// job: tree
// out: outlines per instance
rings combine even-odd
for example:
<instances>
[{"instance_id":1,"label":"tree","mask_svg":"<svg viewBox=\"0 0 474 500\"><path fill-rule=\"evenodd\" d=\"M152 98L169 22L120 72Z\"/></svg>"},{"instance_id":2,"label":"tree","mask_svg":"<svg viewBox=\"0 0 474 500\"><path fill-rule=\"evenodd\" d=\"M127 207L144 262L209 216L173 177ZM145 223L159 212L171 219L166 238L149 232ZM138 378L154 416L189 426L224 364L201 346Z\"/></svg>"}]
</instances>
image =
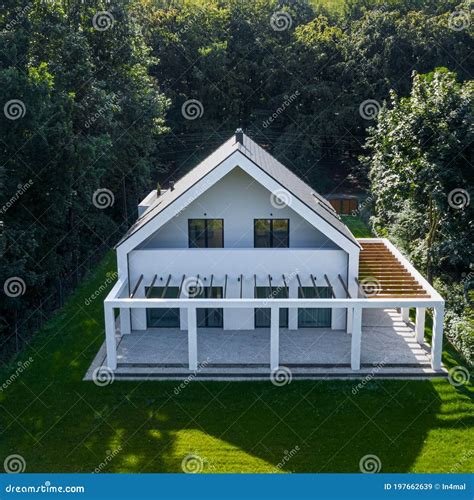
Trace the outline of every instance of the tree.
<instances>
[{"instance_id":1,"label":"tree","mask_svg":"<svg viewBox=\"0 0 474 500\"><path fill-rule=\"evenodd\" d=\"M474 179L474 171L472 167L473 113L474 82L457 83L455 74L440 68L430 74L421 75L414 73L412 90L409 97L400 98L392 91L389 105L382 107L376 126L370 129L366 145L370 153L364 160L369 170L374 207L373 224L377 232L393 237L418 264L424 267L431 283L435 274L448 273L459 275L474 259L474 248L472 236L473 212L474 203L469 202Z\"/></svg>"}]
</instances>

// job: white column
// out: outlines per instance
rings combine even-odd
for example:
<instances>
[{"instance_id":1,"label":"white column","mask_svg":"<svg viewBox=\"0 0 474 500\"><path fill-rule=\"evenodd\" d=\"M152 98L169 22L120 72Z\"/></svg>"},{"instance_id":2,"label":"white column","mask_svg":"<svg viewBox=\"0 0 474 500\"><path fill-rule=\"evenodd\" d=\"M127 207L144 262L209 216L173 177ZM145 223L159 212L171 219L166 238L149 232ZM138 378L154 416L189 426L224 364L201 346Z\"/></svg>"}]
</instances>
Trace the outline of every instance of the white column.
<instances>
[{"instance_id":1,"label":"white column","mask_svg":"<svg viewBox=\"0 0 474 500\"><path fill-rule=\"evenodd\" d=\"M348 255L348 264L347 285L349 293L352 298L357 298L359 294L359 289L356 280L358 276L359 272L359 263L360 249L354 249ZM352 308L347 308L346 317L346 333L352 333L353 313Z\"/></svg>"},{"instance_id":2,"label":"white column","mask_svg":"<svg viewBox=\"0 0 474 500\"><path fill-rule=\"evenodd\" d=\"M420 344L424 344L424 338L425 318L425 314L426 308L422 307L417 307L416 310L416 323L415 327L416 337L416 341Z\"/></svg>"},{"instance_id":3,"label":"white column","mask_svg":"<svg viewBox=\"0 0 474 500\"><path fill-rule=\"evenodd\" d=\"M352 325L351 348L351 370L359 370L360 368L361 339L362 327L362 310L361 306L355 306L353 309L353 321Z\"/></svg>"},{"instance_id":4,"label":"white column","mask_svg":"<svg viewBox=\"0 0 474 500\"><path fill-rule=\"evenodd\" d=\"M407 322L409 321L409 308L407 307L402 307L401 310L402 321Z\"/></svg>"},{"instance_id":5,"label":"white column","mask_svg":"<svg viewBox=\"0 0 474 500\"><path fill-rule=\"evenodd\" d=\"M275 306L271 306L271 331L270 362L271 370L277 370L279 367L279 308Z\"/></svg>"},{"instance_id":6,"label":"white column","mask_svg":"<svg viewBox=\"0 0 474 500\"><path fill-rule=\"evenodd\" d=\"M119 310L120 322L120 334L122 335L131 333L131 310L127 308L122 308Z\"/></svg>"},{"instance_id":7,"label":"white column","mask_svg":"<svg viewBox=\"0 0 474 500\"><path fill-rule=\"evenodd\" d=\"M346 331L349 335L350 334L352 333L353 323L353 309L348 307L347 309L346 318Z\"/></svg>"},{"instance_id":8,"label":"white column","mask_svg":"<svg viewBox=\"0 0 474 500\"><path fill-rule=\"evenodd\" d=\"M114 308L108 303L104 302L105 331L106 339L107 367L114 371L117 367L117 350L115 334L115 323Z\"/></svg>"},{"instance_id":9,"label":"white column","mask_svg":"<svg viewBox=\"0 0 474 500\"><path fill-rule=\"evenodd\" d=\"M288 326L289 330L298 330L298 309L294 307L290 307L289 310ZM289 298L298 298L298 285L295 279L292 279L288 285L289 289Z\"/></svg>"},{"instance_id":10,"label":"white column","mask_svg":"<svg viewBox=\"0 0 474 500\"><path fill-rule=\"evenodd\" d=\"M444 308L444 302L434 307L433 312L433 333L432 338L431 361L431 365L434 370L441 370L441 362L443 339Z\"/></svg>"},{"instance_id":11,"label":"white column","mask_svg":"<svg viewBox=\"0 0 474 500\"><path fill-rule=\"evenodd\" d=\"M189 370L196 371L198 366L197 357L197 328L196 307L188 307L187 316L188 340L188 350Z\"/></svg>"}]
</instances>

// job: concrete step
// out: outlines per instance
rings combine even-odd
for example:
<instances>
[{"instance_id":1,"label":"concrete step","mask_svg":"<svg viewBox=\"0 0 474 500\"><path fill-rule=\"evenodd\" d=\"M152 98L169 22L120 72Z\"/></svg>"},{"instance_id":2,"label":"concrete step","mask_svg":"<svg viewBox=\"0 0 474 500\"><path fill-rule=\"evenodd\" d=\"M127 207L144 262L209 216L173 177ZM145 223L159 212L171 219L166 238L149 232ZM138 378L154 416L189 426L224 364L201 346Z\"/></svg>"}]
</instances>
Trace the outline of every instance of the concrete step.
<instances>
[{"instance_id":1,"label":"concrete step","mask_svg":"<svg viewBox=\"0 0 474 500\"><path fill-rule=\"evenodd\" d=\"M225 371L220 368L206 368L200 371L195 372L178 368L165 368L161 367L149 368L117 368L115 374L115 380L147 380L151 379L160 380L229 380L268 380L272 377L269 368L249 368L227 367ZM389 379L400 378L415 379L447 376L447 370L435 371L430 368L399 367L395 368L386 367L374 370L365 368L355 372L348 368L304 368L298 367L290 370L287 375L282 367L282 379L304 380L329 379L337 378L344 379L369 379L376 378Z\"/></svg>"},{"instance_id":2,"label":"concrete step","mask_svg":"<svg viewBox=\"0 0 474 500\"><path fill-rule=\"evenodd\" d=\"M246 369L250 368L255 369L269 369L269 364L257 363L208 363L200 367L199 371L205 371L208 369L222 368L229 369ZM118 369L125 369L136 368L141 369L158 368L162 369L179 368L183 368L187 370L188 365L183 363L118 363ZM344 363L331 364L325 363L286 363L282 362L282 365L291 369L312 368L323 368L327 369L340 368L350 368L350 363ZM385 363L382 367L389 368L430 368L430 363L413 363L409 364ZM360 368L377 368L381 367L381 363L374 364L372 363L362 363Z\"/></svg>"}]
</instances>

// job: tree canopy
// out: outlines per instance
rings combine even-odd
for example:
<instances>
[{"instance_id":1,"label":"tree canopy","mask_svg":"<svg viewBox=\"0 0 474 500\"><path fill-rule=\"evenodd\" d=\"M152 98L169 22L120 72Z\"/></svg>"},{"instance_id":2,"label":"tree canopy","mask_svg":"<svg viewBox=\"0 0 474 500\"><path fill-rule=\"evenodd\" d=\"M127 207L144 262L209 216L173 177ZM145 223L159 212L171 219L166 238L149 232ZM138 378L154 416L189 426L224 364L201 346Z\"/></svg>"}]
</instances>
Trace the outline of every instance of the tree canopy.
<instances>
[{"instance_id":1,"label":"tree canopy","mask_svg":"<svg viewBox=\"0 0 474 500\"><path fill-rule=\"evenodd\" d=\"M177 179L242 126L257 141L322 194L340 189L362 192L370 187L366 170L359 168L368 128L377 123L371 137L374 157L371 180L380 190L376 203L376 225L382 231L393 225L399 235L406 231L407 250L429 270L459 273L473 256L468 244L466 229L465 216L472 208L456 211L446 203L450 190L472 185L469 151L459 149L462 142L471 140L468 115L473 44L469 2L405 0L376 1L348 0L339 8L331 8L331 3L303 0L190 0L176 3L163 0L76 1L4 0L0 14L0 193L0 284L17 277L22 295L4 293L1 298L0 329L7 339L16 339L41 325L43 318L60 306L67 292L136 218L136 204L154 186ZM381 185L386 167L393 200ZM411 173L396 170L403 158L413 166ZM382 134L397 126L402 142ZM381 112L378 124L375 117L385 101L390 102ZM422 78L439 66L448 69ZM417 224L408 223L410 209ZM421 211L425 203L432 212Z\"/></svg>"}]
</instances>

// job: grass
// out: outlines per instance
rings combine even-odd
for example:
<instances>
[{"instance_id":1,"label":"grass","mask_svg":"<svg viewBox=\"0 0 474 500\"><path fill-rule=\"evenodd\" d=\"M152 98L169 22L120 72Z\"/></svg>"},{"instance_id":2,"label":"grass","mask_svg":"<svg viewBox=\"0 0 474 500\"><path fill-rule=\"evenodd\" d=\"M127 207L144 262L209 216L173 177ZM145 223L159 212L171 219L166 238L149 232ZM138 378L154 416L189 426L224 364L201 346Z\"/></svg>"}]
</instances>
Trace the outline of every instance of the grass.
<instances>
[{"instance_id":1,"label":"grass","mask_svg":"<svg viewBox=\"0 0 474 500\"><path fill-rule=\"evenodd\" d=\"M349 216L341 215L342 220L348 227L356 238L369 238L373 236L369 228L363 220L363 219L357 216Z\"/></svg>"},{"instance_id":2,"label":"grass","mask_svg":"<svg viewBox=\"0 0 474 500\"><path fill-rule=\"evenodd\" d=\"M105 291L88 306L84 302L105 282L106 273L114 270L114 256L109 254L90 279L80 287L62 310L35 337L28 350L10 366L2 368L0 381L11 381L0 393L0 464L10 454L20 454L26 459L26 472L91 472L98 468L104 472L179 472L184 456L195 454L202 458L203 472L358 472L360 459L369 453L379 456L383 472L466 472L474 469L474 456L472 386L453 387L446 379L423 381L391 381L369 380L359 390L355 381L293 381L284 387L275 387L269 382L192 382L181 390L175 382L119 382L103 387L81 380L104 338L102 304ZM18 364L31 357L28 368L18 375ZM451 365L459 362L450 355L444 359Z\"/></svg>"}]
</instances>

